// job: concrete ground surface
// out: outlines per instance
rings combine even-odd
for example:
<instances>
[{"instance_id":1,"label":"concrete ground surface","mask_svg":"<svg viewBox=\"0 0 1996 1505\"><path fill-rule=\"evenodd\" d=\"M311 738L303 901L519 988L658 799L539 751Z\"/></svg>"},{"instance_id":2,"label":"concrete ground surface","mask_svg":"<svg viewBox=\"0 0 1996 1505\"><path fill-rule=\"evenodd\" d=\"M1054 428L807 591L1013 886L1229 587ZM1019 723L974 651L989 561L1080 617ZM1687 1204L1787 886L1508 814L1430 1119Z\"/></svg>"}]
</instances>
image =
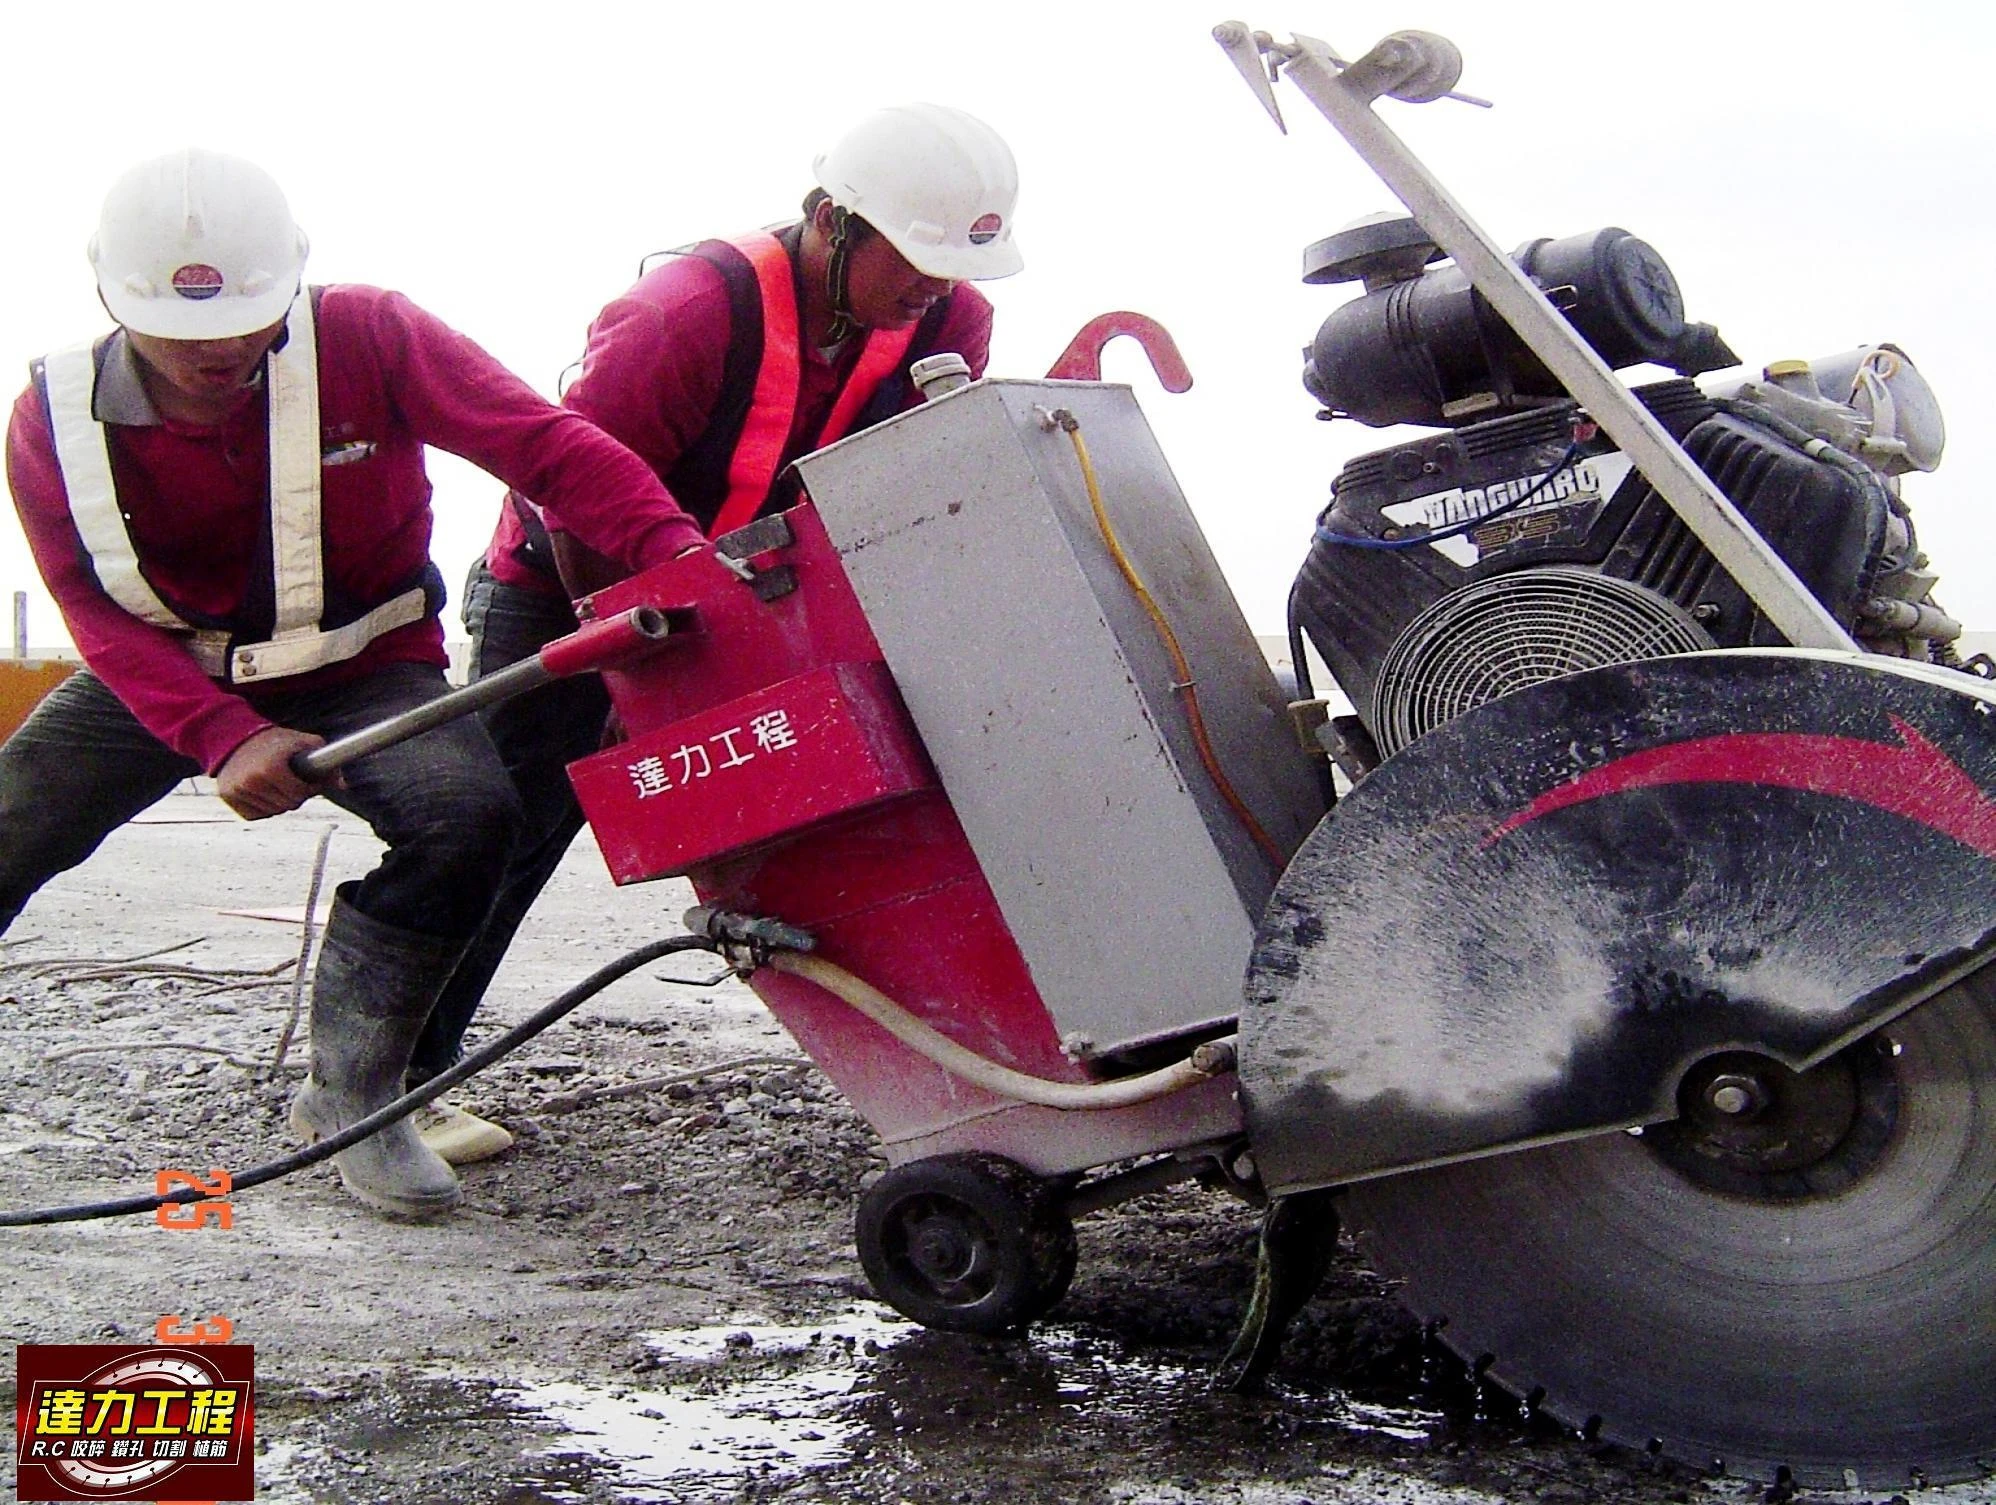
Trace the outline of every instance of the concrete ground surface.
<instances>
[{"instance_id":1,"label":"concrete ground surface","mask_svg":"<svg viewBox=\"0 0 1996 1505\"><path fill-rule=\"evenodd\" d=\"M1255 1213L1191 1184L1084 1221L1078 1279L1054 1317L1021 1339L975 1340L919 1330L871 1300L852 1249L852 1202L878 1161L871 1135L738 983L700 992L661 980L709 970L697 956L643 968L459 1091L461 1101L512 1127L516 1148L466 1172L463 1208L434 1226L393 1225L362 1213L325 1166L234 1196L230 1228L169 1232L147 1215L0 1231L0 1343L148 1342L161 1316L226 1317L257 1356L258 1499L295 1505L514 1505L761 1500L1112 1505L1453 1505L1908 1499L1888 1493L1808 1494L1708 1478L1584 1443L1475 1391L1348 1254L1304 1314L1271 1389L1249 1400L1207 1387L1252 1285ZM330 830L325 886L365 871L378 848L363 826L323 804L252 826L192 788L169 798L36 899L0 948L0 1206L19 1209L149 1191L160 1168L242 1170L292 1149L283 1117L306 1053L301 1029L283 1070L269 1069L291 1008L301 909L322 835ZM620 951L675 929L691 892L678 883L614 890L585 836L532 918L495 989L486 1020L509 1025ZM775 1058L674 1086L586 1102L587 1092L750 1057ZM1919 1491L1916 1505L1996 1503L1996 1486Z\"/></svg>"}]
</instances>

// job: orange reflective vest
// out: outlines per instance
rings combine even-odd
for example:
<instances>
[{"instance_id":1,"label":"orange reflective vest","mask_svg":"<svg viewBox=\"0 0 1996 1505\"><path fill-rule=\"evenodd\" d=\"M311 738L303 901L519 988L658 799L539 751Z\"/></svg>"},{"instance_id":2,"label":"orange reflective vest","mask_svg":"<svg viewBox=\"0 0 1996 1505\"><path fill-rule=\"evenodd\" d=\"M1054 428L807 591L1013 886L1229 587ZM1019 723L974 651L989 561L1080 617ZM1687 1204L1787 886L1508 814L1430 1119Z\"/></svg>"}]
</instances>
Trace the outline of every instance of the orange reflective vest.
<instances>
[{"instance_id":1,"label":"orange reflective vest","mask_svg":"<svg viewBox=\"0 0 1996 1505\"><path fill-rule=\"evenodd\" d=\"M726 494L707 532L715 538L751 522L770 494L785 461L785 452L796 418L802 354L791 258L774 234L756 232L726 242L747 261L759 288L761 311L761 353L750 404L728 464ZM916 326L871 331L812 448L821 448L844 436L882 382L897 374L916 335Z\"/></svg>"}]
</instances>

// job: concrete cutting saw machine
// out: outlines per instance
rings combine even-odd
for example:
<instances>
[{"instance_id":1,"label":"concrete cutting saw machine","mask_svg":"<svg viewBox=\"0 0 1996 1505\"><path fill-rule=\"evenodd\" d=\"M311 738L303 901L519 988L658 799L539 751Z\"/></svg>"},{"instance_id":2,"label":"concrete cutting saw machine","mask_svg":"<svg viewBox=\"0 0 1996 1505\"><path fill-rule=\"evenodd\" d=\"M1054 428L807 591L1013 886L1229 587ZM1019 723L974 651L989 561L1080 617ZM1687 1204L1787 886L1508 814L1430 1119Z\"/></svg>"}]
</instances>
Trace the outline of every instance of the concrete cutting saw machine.
<instances>
[{"instance_id":1,"label":"concrete cutting saw machine","mask_svg":"<svg viewBox=\"0 0 1996 1505\"><path fill-rule=\"evenodd\" d=\"M1439 37L1401 32L1357 60L1230 23L1215 35L1273 116L1284 79L1334 122L1406 207L1352 224L1306 252L1306 279L1363 285L1318 331L1304 380L1328 414L1428 431L1345 466L1290 596L1296 666L1307 637L1351 708L1271 674L1128 387L1087 379L936 379L928 403L799 461L808 501L720 540L739 583L690 558L601 591L584 608L599 620L640 608L671 625L664 650L605 675L628 738L571 771L615 879L691 878L704 926L881 1137L891 1166L861 1199L857 1247L880 1296L923 1324L989 1333L1025 1325L1058 1302L1075 1268L1074 1216L1195 1174L1268 1206L1265 1278L1234 1364L1253 1373L1318 1274L1338 1222L1474 1372L1585 1434L1739 1474L1870 1489L1984 1476L1996 1451L1996 686L1959 658L1899 490L1941 458L1939 409L1905 354L1884 344L1743 377L1715 329L1690 322L1664 260L1619 228L1501 251L1381 123L1372 101L1453 98L1461 58ZM1631 390L1612 373L1642 363L1677 374Z\"/></svg>"}]
</instances>

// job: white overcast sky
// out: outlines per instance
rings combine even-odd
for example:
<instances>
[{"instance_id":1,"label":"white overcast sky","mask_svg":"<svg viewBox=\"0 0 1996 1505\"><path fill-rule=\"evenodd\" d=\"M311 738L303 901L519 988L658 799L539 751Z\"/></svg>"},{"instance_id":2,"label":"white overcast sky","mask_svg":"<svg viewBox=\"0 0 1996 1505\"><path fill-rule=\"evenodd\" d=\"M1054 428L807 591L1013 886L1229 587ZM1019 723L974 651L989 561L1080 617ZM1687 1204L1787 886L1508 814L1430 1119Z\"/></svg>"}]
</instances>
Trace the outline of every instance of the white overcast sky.
<instances>
[{"instance_id":1,"label":"white overcast sky","mask_svg":"<svg viewBox=\"0 0 1996 1505\"><path fill-rule=\"evenodd\" d=\"M1217 21L1322 36L1349 57L1403 26L1443 32L1466 54L1463 88L1498 104L1380 107L1502 244L1620 225L1653 243L1679 276L1690 317L1715 323L1750 366L1888 339L1905 347L1938 391L1951 427L1945 465L1906 488L1949 607L1972 627L1996 628L1991 425L1996 312L1988 268L1996 155L1991 105L1996 9L1959 0L1686 0L1551 7L1472 0L1255 0L1069 0L1064 4L846 4L380 3L147 6L9 4L0 73L7 173L0 261L0 360L22 380L30 357L105 328L83 254L105 186L130 162L188 143L249 155L277 175L313 240L312 281L365 281L406 291L550 394L597 308L626 287L643 253L784 218L810 183L810 159L871 107L921 98L956 104L988 119L1014 145L1024 183L1017 223L1027 271L988 288L999 310L992 373L1038 376L1088 317L1121 307L1157 316L1176 334L1198 382L1188 396L1163 394L1134 352L1110 355L1107 375L1131 381L1256 630L1279 630L1284 594L1342 460L1399 436L1319 422L1298 383L1299 349L1348 290L1300 285L1301 248L1391 198L1291 85L1279 89L1293 134L1280 137L1209 36ZM489 534L500 489L467 465L438 459L436 557L454 586ZM0 524L0 590L33 589L33 642L63 640L10 512Z\"/></svg>"}]
</instances>

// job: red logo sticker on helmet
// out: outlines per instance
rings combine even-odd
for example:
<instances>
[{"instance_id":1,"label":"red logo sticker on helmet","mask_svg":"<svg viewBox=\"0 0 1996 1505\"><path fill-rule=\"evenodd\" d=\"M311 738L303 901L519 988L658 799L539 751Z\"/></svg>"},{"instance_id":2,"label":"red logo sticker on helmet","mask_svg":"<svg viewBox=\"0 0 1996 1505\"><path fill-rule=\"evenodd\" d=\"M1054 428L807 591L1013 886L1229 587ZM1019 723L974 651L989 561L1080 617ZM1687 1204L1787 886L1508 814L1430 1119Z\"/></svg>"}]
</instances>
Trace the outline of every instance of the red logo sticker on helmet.
<instances>
[{"instance_id":1,"label":"red logo sticker on helmet","mask_svg":"<svg viewBox=\"0 0 1996 1505\"><path fill-rule=\"evenodd\" d=\"M968 231L968 240L975 245L983 245L997 238L1002 228L1002 218L996 213L986 213L973 222Z\"/></svg>"},{"instance_id":2,"label":"red logo sticker on helmet","mask_svg":"<svg viewBox=\"0 0 1996 1505\"><path fill-rule=\"evenodd\" d=\"M190 300L201 301L217 296L223 290L224 276L217 268L203 264L189 264L176 269L171 276L171 285L179 295Z\"/></svg>"}]
</instances>

